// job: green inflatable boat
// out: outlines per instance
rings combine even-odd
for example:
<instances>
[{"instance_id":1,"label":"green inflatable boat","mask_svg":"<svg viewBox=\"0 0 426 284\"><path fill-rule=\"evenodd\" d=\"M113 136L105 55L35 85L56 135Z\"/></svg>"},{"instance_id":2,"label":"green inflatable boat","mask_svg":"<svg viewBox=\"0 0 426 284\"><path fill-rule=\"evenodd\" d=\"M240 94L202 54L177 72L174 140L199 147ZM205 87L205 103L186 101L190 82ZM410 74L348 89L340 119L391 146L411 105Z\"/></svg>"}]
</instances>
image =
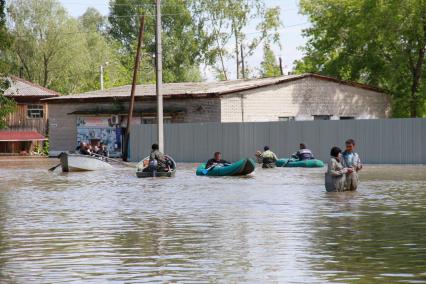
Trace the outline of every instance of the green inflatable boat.
<instances>
[{"instance_id":1,"label":"green inflatable boat","mask_svg":"<svg viewBox=\"0 0 426 284\"><path fill-rule=\"evenodd\" d=\"M276 166L279 167L307 167L312 168L319 167L323 167L324 165L323 161L315 159L309 160L303 160L303 161L291 159L280 159L276 161Z\"/></svg>"},{"instance_id":2,"label":"green inflatable boat","mask_svg":"<svg viewBox=\"0 0 426 284\"><path fill-rule=\"evenodd\" d=\"M205 168L206 164L204 163L199 165L196 171L196 175L201 176L239 176L246 175L252 173L255 169L255 163L251 158L247 158L238 161L228 166L213 167L208 169Z\"/></svg>"}]
</instances>

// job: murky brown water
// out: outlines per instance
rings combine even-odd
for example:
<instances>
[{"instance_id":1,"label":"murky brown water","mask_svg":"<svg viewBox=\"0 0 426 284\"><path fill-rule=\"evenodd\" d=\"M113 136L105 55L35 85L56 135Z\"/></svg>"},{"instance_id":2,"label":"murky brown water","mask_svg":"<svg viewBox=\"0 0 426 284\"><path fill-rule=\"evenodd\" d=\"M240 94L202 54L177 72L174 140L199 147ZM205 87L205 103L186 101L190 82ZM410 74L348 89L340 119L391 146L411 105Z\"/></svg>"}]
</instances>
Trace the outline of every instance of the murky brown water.
<instances>
[{"instance_id":1,"label":"murky brown water","mask_svg":"<svg viewBox=\"0 0 426 284\"><path fill-rule=\"evenodd\" d=\"M42 160L15 160L0 158L0 283L200 283L392 283L426 283L426 166L367 166L363 172L361 188L355 193L326 193L323 187L323 169L257 169L253 177L243 178L216 178L196 177L194 165L181 165L175 179L137 179L131 169L119 168L106 172L68 173L50 173L46 170L57 161Z\"/></svg>"}]
</instances>

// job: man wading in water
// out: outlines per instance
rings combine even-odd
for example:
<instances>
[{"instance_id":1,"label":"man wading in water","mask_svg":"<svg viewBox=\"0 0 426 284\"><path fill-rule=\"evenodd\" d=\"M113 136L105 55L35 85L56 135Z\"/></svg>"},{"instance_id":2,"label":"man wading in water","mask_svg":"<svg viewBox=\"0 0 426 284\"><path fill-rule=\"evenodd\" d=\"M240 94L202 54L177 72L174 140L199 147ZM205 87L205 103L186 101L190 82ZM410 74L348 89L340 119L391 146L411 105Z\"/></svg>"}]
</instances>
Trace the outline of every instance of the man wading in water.
<instances>
[{"instance_id":1,"label":"man wading in water","mask_svg":"<svg viewBox=\"0 0 426 284\"><path fill-rule=\"evenodd\" d=\"M354 152L355 146L355 142L353 139L349 139L345 142L346 150L342 154L342 165L346 168L354 169L352 171L348 172L346 176L345 189L352 191L356 191L359 183L359 178L358 173L362 168L361 161L358 154Z\"/></svg>"},{"instance_id":2,"label":"man wading in water","mask_svg":"<svg viewBox=\"0 0 426 284\"><path fill-rule=\"evenodd\" d=\"M276 162L278 159L275 153L270 150L269 146L265 146L264 148L264 152L262 153L261 154L259 150L256 154L258 160L262 162L262 168L273 168L276 166Z\"/></svg>"}]
</instances>

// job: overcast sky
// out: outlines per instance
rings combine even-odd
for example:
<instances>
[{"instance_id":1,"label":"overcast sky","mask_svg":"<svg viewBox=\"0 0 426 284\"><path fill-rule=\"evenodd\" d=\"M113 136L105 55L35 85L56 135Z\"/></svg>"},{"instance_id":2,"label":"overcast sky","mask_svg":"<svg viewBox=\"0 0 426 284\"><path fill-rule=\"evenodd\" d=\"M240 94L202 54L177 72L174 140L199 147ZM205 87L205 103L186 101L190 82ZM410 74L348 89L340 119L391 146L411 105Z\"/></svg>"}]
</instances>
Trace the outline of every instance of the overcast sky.
<instances>
[{"instance_id":1,"label":"overcast sky","mask_svg":"<svg viewBox=\"0 0 426 284\"><path fill-rule=\"evenodd\" d=\"M284 27L281 32L281 39L282 51L275 47L275 52L277 56L281 56L283 59L286 72L290 71L292 69L294 60L302 58L302 52L298 48L304 45L306 41L302 36L302 30L309 26L308 19L298 13L298 0L265 0L267 6L270 7L279 6L281 9L281 20L284 25ZM109 11L108 6L109 0L93 0L89 1L77 0L60 0L72 16L77 17L83 14L88 7L93 7L100 11L102 14L107 15ZM254 55L247 59L247 64L249 68L253 68L258 67L262 59L262 49L260 48ZM235 79L235 63L233 62L228 62L227 66L232 73L231 77ZM255 31L256 22L254 23L247 28L246 32L250 33ZM206 78L211 79L212 75L209 70L204 70ZM167 2L167 0L163 0L163 2ZM254 34L250 36L257 36Z\"/></svg>"}]
</instances>

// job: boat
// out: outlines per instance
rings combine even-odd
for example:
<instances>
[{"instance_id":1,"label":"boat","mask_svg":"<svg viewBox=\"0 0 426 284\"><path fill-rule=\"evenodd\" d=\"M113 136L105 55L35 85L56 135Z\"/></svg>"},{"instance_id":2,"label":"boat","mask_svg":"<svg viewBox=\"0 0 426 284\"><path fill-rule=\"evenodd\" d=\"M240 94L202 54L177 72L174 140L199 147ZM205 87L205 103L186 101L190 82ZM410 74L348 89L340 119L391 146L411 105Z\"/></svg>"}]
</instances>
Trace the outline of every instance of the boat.
<instances>
[{"instance_id":1,"label":"boat","mask_svg":"<svg viewBox=\"0 0 426 284\"><path fill-rule=\"evenodd\" d=\"M146 171L146 170L149 165L149 157L147 157L140 162L137 166L136 176L139 178L160 177L174 177L176 172L176 163L172 157L167 155L164 156L173 163L172 164L170 171L164 172L156 172Z\"/></svg>"},{"instance_id":2,"label":"boat","mask_svg":"<svg viewBox=\"0 0 426 284\"><path fill-rule=\"evenodd\" d=\"M62 152L59 157L60 159L60 163L63 172L87 171L92 171L113 168L107 161L97 157L72 153Z\"/></svg>"},{"instance_id":3,"label":"boat","mask_svg":"<svg viewBox=\"0 0 426 284\"><path fill-rule=\"evenodd\" d=\"M315 159L305 160L285 159L280 159L276 161L276 166L279 167L300 167L317 168L324 167L324 165L323 161Z\"/></svg>"},{"instance_id":4,"label":"boat","mask_svg":"<svg viewBox=\"0 0 426 284\"><path fill-rule=\"evenodd\" d=\"M196 171L196 175L201 176L238 176L247 175L251 173L255 170L255 162L249 158L244 159L240 160L227 166L217 166L206 169L206 163L200 164Z\"/></svg>"}]
</instances>

